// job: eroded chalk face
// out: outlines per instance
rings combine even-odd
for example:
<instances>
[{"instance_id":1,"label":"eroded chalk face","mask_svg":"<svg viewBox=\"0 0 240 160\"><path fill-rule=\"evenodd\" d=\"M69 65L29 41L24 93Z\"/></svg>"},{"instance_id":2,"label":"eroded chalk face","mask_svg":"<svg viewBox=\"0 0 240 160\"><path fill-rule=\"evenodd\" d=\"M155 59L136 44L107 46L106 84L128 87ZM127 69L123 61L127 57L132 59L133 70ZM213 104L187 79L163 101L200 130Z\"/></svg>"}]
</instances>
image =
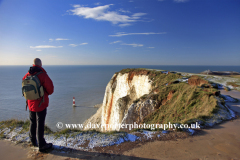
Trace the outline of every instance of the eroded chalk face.
<instances>
[{"instance_id":1,"label":"eroded chalk face","mask_svg":"<svg viewBox=\"0 0 240 160\"><path fill-rule=\"evenodd\" d=\"M124 117L127 113L130 106L133 102L135 100L139 98L145 94L149 94L151 90L151 82L148 77L147 75L134 75L130 73L127 73L123 74L119 73L114 75L108 84L106 88L102 109L102 119L101 123L107 127L102 127L101 131L106 131L119 130L119 127L115 124L121 124Z\"/></svg>"}]
</instances>

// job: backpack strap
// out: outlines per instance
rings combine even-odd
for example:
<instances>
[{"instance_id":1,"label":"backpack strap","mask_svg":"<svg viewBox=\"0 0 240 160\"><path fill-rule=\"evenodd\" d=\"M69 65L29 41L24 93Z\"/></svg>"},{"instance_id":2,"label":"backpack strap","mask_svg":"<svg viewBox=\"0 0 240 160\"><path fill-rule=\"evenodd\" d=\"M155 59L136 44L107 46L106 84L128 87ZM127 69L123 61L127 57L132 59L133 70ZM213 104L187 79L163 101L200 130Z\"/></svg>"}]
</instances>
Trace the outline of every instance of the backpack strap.
<instances>
[{"instance_id":1,"label":"backpack strap","mask_svg":"<svg viewBox=\"0 0 240 160\"><path fill-rule=\"evenodd\" d=\"M43 95L41 102L40 102L38 107L42 106L41 105L44 101L44 97Z\"/></svg>"},{"instance_id":2,"label":"backpack strap","mask_svg":"<svg viewBox=\"0 0 240 160\"><path fill-rule=\"evenodd\" d=\"M27 110L27 105L28 107L27 99L26 101L26 112Z\"/></svg>"},{"instance_id":3,"label":"backpack strap","mask_svg":"<svg viewBox=\"0 0 240 160\"><path fill-rule=\"evenodd\" d=\"M44 101L44 96L43 96L41 101L40 102L38 107L42 106L41 105ZM37 76L42 73L44 73L42 71L37 73L33 76ZM38 90L39 96L40 98L40 89ZM40 82L39 81L39 83L40 83Z\"/></svg>"},{"instance_id":4,"label":"backpack strap","mask_svg":"<svg viewBox=\"0 0 240 160\"><path fill-rule=\"evenodd\" d=\"M37 76L42 73L44 73L42 71L35 74L35 76Z\"/></svg>"},{"instance_id":5,"label":"backpack strap","mask_svg":"<svg viewBox=\"0 0 240 160\"><path fill-rule=\"evenodd\" d=\"M32 76L37 76L38 80L37 84L38 82L40 87L41 85L41 83L38 77L39 74L44 73L42 72L43 71L39 72ZM40 92L40 88L38 88L39 97L41 97ZM41 105L41 104L40 103L40 105Z\"/></svg>"}]
</instances>

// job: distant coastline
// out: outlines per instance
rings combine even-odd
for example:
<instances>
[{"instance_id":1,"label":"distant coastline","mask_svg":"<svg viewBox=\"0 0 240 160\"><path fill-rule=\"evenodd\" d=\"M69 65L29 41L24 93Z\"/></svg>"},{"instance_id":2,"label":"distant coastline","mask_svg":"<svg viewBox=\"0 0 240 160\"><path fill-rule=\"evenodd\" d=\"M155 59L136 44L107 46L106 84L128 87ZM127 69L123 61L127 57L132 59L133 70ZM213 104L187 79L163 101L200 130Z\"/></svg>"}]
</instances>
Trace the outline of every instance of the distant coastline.
<instances>
[{"instance_id":1,"label":"distant coastline","mask_svg":"<svg viewBox=\"0 0 240 160\"><path fill-rule=\"evenodd\" d=\"M235 71L216 71L206 70L202 72L199 74L213 75L228 76L240 75L240 73Z\"/></svg>"}]
</instances>

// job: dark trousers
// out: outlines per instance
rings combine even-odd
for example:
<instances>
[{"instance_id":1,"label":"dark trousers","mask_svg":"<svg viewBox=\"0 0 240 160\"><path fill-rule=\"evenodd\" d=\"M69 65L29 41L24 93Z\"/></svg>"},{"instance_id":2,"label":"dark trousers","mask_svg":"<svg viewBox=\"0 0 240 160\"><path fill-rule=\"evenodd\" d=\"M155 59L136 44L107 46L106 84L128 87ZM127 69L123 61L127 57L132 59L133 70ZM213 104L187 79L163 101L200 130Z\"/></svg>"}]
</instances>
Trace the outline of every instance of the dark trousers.
<instances>
[{"instance_id":1,"label":"dark trousers","mask_svg":"<svg viewBox=\"0 0 240 160\"><path fill-rule=\"evenodd\" d=\"M34 144L36 144L36 137L37 139L39 148L41 148L46 145L46 142L44 138L44 131L45 119L47 111L47 109L42 110L44 111L39 112L35 112L29 111L30 124L30 128L29 133L30 141Z\"/></svg>"}]
</instances>

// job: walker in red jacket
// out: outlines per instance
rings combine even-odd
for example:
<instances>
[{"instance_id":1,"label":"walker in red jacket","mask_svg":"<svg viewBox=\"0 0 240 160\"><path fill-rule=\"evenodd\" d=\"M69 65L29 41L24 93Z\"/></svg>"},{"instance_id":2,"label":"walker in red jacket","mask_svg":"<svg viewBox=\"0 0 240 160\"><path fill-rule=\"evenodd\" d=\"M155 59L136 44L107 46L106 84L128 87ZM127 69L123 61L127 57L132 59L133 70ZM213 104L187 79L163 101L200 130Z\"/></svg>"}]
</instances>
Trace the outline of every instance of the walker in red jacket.
<instances>
[{"instance_id":1,"label":"walker in red jacket","mask_svg":"<svg viewBox=\"0 0 240 160\"><path fill-rule=\"evenodd\" d=\"M39 72L43 72L43 73L38 75L39 81L40 79L41 84L44 88L44 102L39 106L40 101L41 103L42 98L38 100L27 100L27 103L30 111L37 112L39 112L43 110L47 107L48 107L49 101L48 95L51 95L53 93L54 89L53 83L52 81L47 74L47 73L42 67L37 65L32 65L34 66L30 68L28 73L24 76L22 80L23 80L28 76L37 74Z\"/></svg>"},{"instance_id":2,"label":"walker in red jacket","mask_svg":"<svg viewBox=\"0 0 240 160\"><path fill-rule=\"evenodd\" d=\"M44 91L44 96L36 100L27 100L27 103L29 110L30 125L29 134L30 140L34 146L38 146L40 151L42 152L52 148L52 143L46 143L45 139L44 138L44 131L45 119L47 111L47 108L49 104L49 100L48 96L52 94L54 90L53 82L52 81L47 74L47 72L41 67L42 65L41 61L39 58L35 58L37 59L34 59L34 65L30 68L28 72L23 78L23 80L28 76L37 74L37 73L41 72L43 73L37 75L37 76L40 81L42 87L43 85Z\"/></svg>"}]
</instances>

